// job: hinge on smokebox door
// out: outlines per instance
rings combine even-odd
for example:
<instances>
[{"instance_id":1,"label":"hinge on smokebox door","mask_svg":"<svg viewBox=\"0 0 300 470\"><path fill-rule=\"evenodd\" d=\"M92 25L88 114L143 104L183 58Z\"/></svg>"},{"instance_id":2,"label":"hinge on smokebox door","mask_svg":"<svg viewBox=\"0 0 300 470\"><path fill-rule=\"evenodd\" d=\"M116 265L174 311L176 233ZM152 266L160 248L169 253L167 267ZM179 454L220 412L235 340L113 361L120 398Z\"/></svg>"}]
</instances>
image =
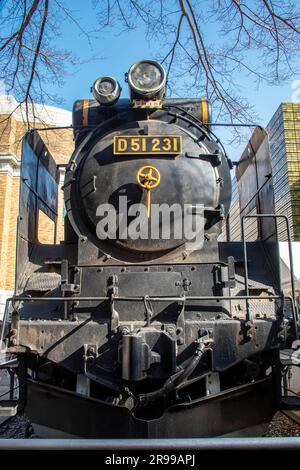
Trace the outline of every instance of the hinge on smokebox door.
<instances>
[{"instance_id":1,"label":"hinge on smokebox door","mask_svg":"<svg viewBox=\"0 0 300 470\"><path fill-rule=\"evenodd\" d=\"M111 330L115 333L116 333L119 326L119 315L115 308L115 305L114 298L118 296L118 276L114 274L108 278L107 285L108 289L107 294L110 298L111 323Z\"/></svg>"}]
</instances>

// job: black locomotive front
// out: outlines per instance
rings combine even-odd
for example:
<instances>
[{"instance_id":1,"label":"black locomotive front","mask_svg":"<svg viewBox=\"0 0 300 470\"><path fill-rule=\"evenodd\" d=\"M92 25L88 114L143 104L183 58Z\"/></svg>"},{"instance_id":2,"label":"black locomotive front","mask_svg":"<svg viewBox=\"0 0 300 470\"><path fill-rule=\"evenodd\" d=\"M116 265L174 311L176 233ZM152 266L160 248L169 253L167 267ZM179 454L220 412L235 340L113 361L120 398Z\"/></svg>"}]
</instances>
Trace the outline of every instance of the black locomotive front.
<instances>
[{"instance_id":1,"label":"black locomotive front","mask_svg":"<svg viewBox=\"0 0 300 470\"><path fill-rule=\"evenodd\" d=\"M81 129L76 135L77 145L66 174L64 195L68 218L79 242L78 257L82 266L80 270L80 296L87 297L106 295L111 298L100 309L106 311L105 330L109 326L111 337L106 350L90 359L86 372L89 376L120 391L128 386L138 406L147 401L165 395L165 389L183 382L191 364L190 376L196 368L202 354L202 335L209 346L212 341L208 332L197 324L197 301L186 303L185 296L211 295L218 266L205 265L200 269L192 264L201 260L201 253L205 240L216 241L229 209L231 196L231 184L229 163L224 153L202 121L210 119L209 106L207 100L163 100L165 81L164 70L157 64L145 61L135 65L129 72L128 80L131 85L137 83L148 90L151 85L159 89L137 99L137 91L132 92L132 99L109 103L103 104L99 92L109 81L119 88L116 81L105 77L96 81L93 90L98 102L77 101L74 107L74 127ZM81 320L89 317L91 308L96 312L100 305L96 302L78 302ZM192 239L188 239L184 225L186 215L196 227ZM106 344L99 344L87 346L91 352ZM85 118L86 126L97 125L90 130L80 128ZM186 331L187 307L191 330ZM204 291L199 291L199 283L208 284ZM215 310L221 314L224 307L220 305ZM204 373L200 366L196 376ZM146 393L156 387L156 392ZM222 295L221 285L217 292Z\"/></svg>"},{"instance_id":2,"label":"black locomotive front","mask_svg":"<svg viewBox=\"0 0 300 470\"><path fill-rule=\"evenodd\" d=\"M278 293L277 256L273 241L260 239L247 245L247 256L243 244L217 241L230 207L231 193L230 161L211 130L211 109L206 99L165 99L166 76L163 68L155 62L141 61L130 68L128 77L131 99L119 99L121 88L116 79L109 77L98 78L93 87L95 100L80 100L75 103L73 113L75 150L66 169L64 196L66 212L64 244L46 249L31 243L26 267L20 275L8 343L10 352L21 354L32 377L26 382L29 391L27 410L36 422L44 421L71 433L107 437L186 437L221 434L234 429L248 419L255 421L256 412L267 416L273 408L267 369L278 367L279 346L285 338L288 321L284 322L282 299ZM59 397L63 406L50 399L48 417L41 418L32 405L34 399L42 400L51 393ZM192 238L179 228L186 214L196 227ZM19 258L24 257L24 239L20 243ZM34 148L34 140L30 135L27 142Z\"/></svg>"}]
</instances>

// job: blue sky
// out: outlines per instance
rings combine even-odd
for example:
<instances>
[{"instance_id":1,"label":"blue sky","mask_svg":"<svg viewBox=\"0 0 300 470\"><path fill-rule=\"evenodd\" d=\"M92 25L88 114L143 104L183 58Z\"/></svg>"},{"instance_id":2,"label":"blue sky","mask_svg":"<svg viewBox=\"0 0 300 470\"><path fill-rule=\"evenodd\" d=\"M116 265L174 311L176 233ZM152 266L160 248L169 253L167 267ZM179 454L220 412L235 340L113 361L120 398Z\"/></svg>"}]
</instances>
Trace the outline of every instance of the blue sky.
<instances>
[{"instance_id":1,"label":"blue sky","mask_svg":"<svg viewBox=\"0 0 300 470\"><path fill-rule=\"evenodd\" d=\"M64 98L63 108L71 110L74 101L79 98L86 98L91 97L90 88L95 79L102 75L112 75L118 79L123 89L122 96L128 96L127 84L124 83L124 74L132 63L145 58L153 58L160 45L154 40L150 45L147 41L142 27L130 32L120 34L108 29L98 33L96 38L92 41L92 50L86 40L70 22L61 24L62 36L57 43L70 50L80 58L85 59L92 56L98 56L98 60L77 65L73 69L69 69L70 74L65 77L65 85L61 88L53 86L49 89ZM283 86L273 86L261 85L258 90L255 83L245 77L240 81L241 91L255 107L260 117L259 123L266 125L278 107L281 102L288 102L292 100L293 89L292 82L300 79L300 75L291 77L289 82ZM86 29L90 29L92 25L96 25L92 1L74 0L66 0L66 2L74 12L76 17ZM222 131L216 130L222 139L229 135L227 130ZM259 63L252 54L252 67L259 67ZM215 30L208 39L213 40L218 40ZM235 155L237 150L232 150Z\"/></svg>"},{"instance_id":2,"label":"blue sky","mask_svg":"<svg viewBox=\"0 0 300 470\"><path fill-rule=\"evenodd\" d=\"M128 96L127 86L124 82L124 74L132 63L145 58L153 58L159 44L147 41L142 27L129 32L119 34L108 29L98 34L92 42L92 50L85 37L81 36L73 25L67 23L61 26L63 37L58 42L82 59L96 55L99 59L85 64L80 64L70 69L70 76L66 77L65 87L56 89L57 93L63 95L65 102L64 107L70 109L75 99L84 96L88 97L90 93L90 86L97 77L106 74L115 76L121 84L123 89L122 96ZM284 101L291 101L293 91L292 82L300 77L300 75L291 77L291 81L285 85L273 87L262 84L258 90L255 83L240 84L244 93L257 108L263 122L265 125L280 103ZM76 17L80 19L87 28L89 27L89 16L93 14L93 10L89 2L84 2L80 0L73 0L72 4ZM255 67L255 63L250 64Z\"/></svg>"}]
</instances>

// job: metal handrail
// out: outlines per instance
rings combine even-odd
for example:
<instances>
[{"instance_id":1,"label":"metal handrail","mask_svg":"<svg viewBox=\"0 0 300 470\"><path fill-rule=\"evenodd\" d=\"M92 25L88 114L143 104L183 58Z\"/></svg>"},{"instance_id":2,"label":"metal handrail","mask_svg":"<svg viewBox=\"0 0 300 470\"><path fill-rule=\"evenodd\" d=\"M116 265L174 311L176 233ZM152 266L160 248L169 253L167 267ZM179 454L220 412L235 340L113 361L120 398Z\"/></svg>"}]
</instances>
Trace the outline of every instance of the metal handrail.
<instances>
[{"instance_id":1,"label":"metal handrail","mask_svg":"<svg viewBox=\"0 0 300 470\"><path fill-rule=\"evenodd\" d=\"M92 302L97 301L112 301L111 296L85 296L67 297L63 296L47 297L42 297L18 296L16 295L6 299L6 305L2 323L0 328L1 332L0 336L1 340L0 345L2 350L5 327L10 302L14 306L14 302L52 302L67 302L88 301ZM246 301L251 300L268 301L278 299L284 300L284 295L254 296L249 295L235 296L229 296L191 296L169 297L160 296L156 297L146 296L147 300L153 302L177 302L184 303L187 301L201 300L202 301L214 301L219 302L223 300L235 301L242 300ZM114 302L121 301L145 301L145 296L114 296L113 298ZM294 308L293 302L291 302L293 312Z\"/></svg>"},{"instance_id":2,"label":"metal handrail","mask_svg":"<svg viewBox=\"0 0 300 470\"><path fill-rule=\"evenodd\" d=\"M3 341L4 337L5 326L7 319L8 311L10 300L11 299L7 299L5 304L5 308L2 321L1 327L0 344L0 352L3 351L4 347Z\"/></svg>"},{"instance_id":3,"label":"metal handrail","mask_svg":"<svg viewBox=\"0 0 300 470\"><path fill-rule=\"evenodd\" d=\"M217 301L226 300L266 300L283 299L284 295L277 295L261 296L257 295L253 296L252 295L232 296L182 296L178 297L160 296L153 297L151 296L146 296L146 299L155 302L164 302L176 301L180 302L192 300ZM11 302L46 301L61 301L65 302L86 301L111 301L111 296L84 296L64 297L60 296L52 297L37 297L19 296L15 296L8 299L7 300ZM114 296L113 301L143 301L145 300L145 296Z\"/></svg>"},{"instance_id":4,"label":"metal handrail","mask_svg":"<svg viewBox=\"0 0 300 470\"><path fill-rule=\"evenodd\" d=\"M188 450L197 452L203 450L241 450L245 449L252 450L300 450L300 439L297 437L277 437L239 438L235 437L229 438L223 437L221 438L200 438L178 439L174 438L166 439L8 439L0 440L0 449L3 450L15 449L20 450L24 449L37 450L48 450L52 449L69 450L101 450L107 452L114 450L123 451L132 450L130 451L165 450L176 450L183 451Z\"/></svg>"},{"instance_id":5,"label":"metal handrail","mask_svg":"<svg viewBox=\"0 0 300 470\"><path fill-rule=\"evenodd\" d=\"M282 218L285 220L287 233L290 267L291 281L292 293L291 300L293 312L294 325L297 339L299 338L298 329L298 321L299 317L298 312L298 308L296 300L295 288L294 271L291 238L289 219L286 215L278 214L248 214L241 217L241 229L243 248L244 262L244 266L245 288L246 295L249 295L248 272L247 246L247 242L245 236L245 220L251 218L255 219L270 218L274 218L276 226L276 231L278 228L278 219ZM248 319L253 322L253 316L249 309L249 305L246 299L246 306ZM278 239L277 242L278 245Z\"/></svg>"}]
</instances>

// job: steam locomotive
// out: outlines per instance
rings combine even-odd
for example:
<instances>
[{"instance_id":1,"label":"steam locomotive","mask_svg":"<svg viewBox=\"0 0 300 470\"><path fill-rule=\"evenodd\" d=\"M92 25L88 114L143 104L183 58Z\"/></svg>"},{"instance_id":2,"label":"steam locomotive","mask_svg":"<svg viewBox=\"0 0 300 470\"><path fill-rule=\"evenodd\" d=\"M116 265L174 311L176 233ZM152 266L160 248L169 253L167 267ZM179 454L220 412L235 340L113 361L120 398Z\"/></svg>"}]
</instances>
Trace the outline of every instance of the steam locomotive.
<instances>
[{"instance_id":1,"label":"steam locomotive","mask_svg":"<svg viewBox=\"0 0 300 470\"><path fill-rule=\"evenodd\" d=\"M121 88L117 80L109 76L98 78L92 88L94 100L76 100L73 110L75 149L67 166L63 188L65 209L65 239L61 244L43 245L37 241L37 215L40 210L56 223L58 198L58 169L39 133L30 131L24 138L22 159L16 293L7 308L2 337L7 352L17 358L20 394L16 409L24 409L33 422L71 434L89 437L194 437L222 435L269 418L279 404L281 367L278 351L292 339L296 319L285 315L285 300L280 287L280 271L274 218L259 217L259 239L248 243L244 232L242 242L220 241L231 203L231 162L222 145L212 132L211 107L207 99L165 99L166 73L158 62L146 60L132 65L127 75L130 99L120 99ZM195 228L189 231L183 229L185 219Z\"/></svg>"}]
</instances>

